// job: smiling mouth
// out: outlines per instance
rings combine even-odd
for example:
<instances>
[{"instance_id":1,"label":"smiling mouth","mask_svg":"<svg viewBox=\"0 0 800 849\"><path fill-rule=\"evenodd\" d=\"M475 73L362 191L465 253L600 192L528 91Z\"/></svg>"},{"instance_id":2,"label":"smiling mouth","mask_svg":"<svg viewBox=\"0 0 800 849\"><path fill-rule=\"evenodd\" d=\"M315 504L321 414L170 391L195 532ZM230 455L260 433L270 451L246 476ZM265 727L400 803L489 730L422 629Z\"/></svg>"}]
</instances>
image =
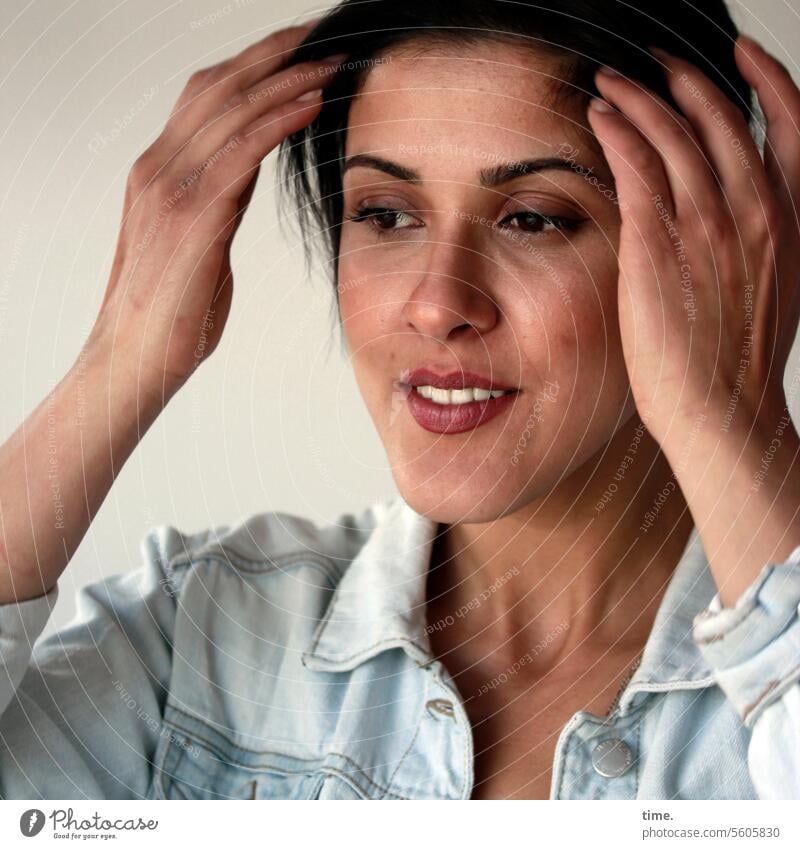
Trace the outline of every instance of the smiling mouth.
<instances>
[{"instance_id":1,"label":"smiling mouth","mask_svg":"<svg viewBox=\"0 0 800 849\"><path fill-rule=\"evenodd\" d=\"M416 387L401 383L400 386L406 397L406 404L414 420L427 432L443 435L449 435L467 432L486 424L512 408L520 390L485 390L480 388L466 387L459 389L444 389L426 384ZM437 397L425 397L435 392Z\"/></svg>"},{"instance_id":2,"label":"smiling mouth","mask_svg":"<svg viewBox=\"0 0 800 849\"><path fill-rule=\"evenodd\" d=\"M404 370L395 385L404 395L407 407L413 418L424 430L438 434L454 434L472 430L487 423L511 408L521 390L487 376L472 371L454 370L442 375L431 366Z\"/></svg>"},{"instance_id":3,"label":"smiling mouth","mask_svg":"<svg viewBox=\"0 0 800 849\"><path fill-rule=\"evenodd\" d=\"M440 388L436 386L424 384L409 388L416 392L422 397L440 405L460 405L485 401L491 398L496 398L515 393L519 390L493 390L476 387L467 387L456 389Z\"/></svg>"}]
</instances>

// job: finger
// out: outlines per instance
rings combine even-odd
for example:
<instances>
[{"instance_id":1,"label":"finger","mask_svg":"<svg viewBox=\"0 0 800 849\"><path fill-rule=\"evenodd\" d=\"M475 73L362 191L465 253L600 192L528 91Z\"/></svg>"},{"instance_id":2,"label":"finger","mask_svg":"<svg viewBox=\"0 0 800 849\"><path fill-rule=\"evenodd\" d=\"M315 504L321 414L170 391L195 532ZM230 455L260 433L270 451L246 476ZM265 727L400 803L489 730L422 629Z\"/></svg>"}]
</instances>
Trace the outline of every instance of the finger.
<instances>
[{"instance_id":1,"label":"finger","mask_svg":"<svg viewBox=\"0 0 800 849\"><path fill-rule=\"evenodd\" d=\"M292 64L292 55L297 47L315 27L318 21L312 21L301 25L280 30L274 34L254 43L231 60L230 81L237 88L241 90L249 87L259 80Z\"/></svg>"},{"instance_id":2,"label":"finger","mask_svg":"<svg viewBox=\"0 0 800 849\"><path fill-rule=\"evenodd\" d=\"M191 144L177 160L172 169L180 169L177 173L193 175L201 174L210 197L219 196L238 199L247 187L254 168L288 135L304 127L317 116L322 105L322 97L318 95L308 101L293 101L273 109L232 137L203 160L198 167L196 157L190 154Z\"/></svg>"},{"instance_id":3,"label":"finger","mask_svg":"<svg viewBox=\"0 0 800 849\"><path fill-rule=\"evenodd\" d=\"M677 214L681 215L692 211L703 218L720 194L718 184L689 122L677 113L659 96L617 73L608 71L596 73L596 84L601 94L631 120L641 134L662 158Z\"/></svg>"},{"instance_id":4,"label":"finger","mask_svg":"<svg viewBox=\"0 0 800 849\"><path fill-rule=\"evenodd\" d=\"M216 65L196 71L191 76L171 113L166 129L179 143L191 137L213 115L220 111L224 103L236 92L249 88L259 80L278 72L287 65L295 49L311 30L310 24L280 30L270 34L230 59Z\"/></svg>"},{"instance_id":5,"label":"finger","mask_svg":"<svg viewBox=\"0 0 800 849\"><path fill-rule=\"evenodd\" d=\"M762 196L767 182L760 155L742 113L717 85L691 63L656 48L650 49L664 65L669 89L676 103L687 117L713 170L717 175L733 209L739 199L748 205L753 203L753 188Z\"/></svg>"},{"instance_id":6,"label":"finger","mask_svg":"<svg viewBox=\"0 0 800 849\"><path fill-rule=\"evenodd\" d=\"M659 217L661 209L669 219L674 218L675 212L670 186L661 156L628 119L602 100L594 99L591 103L588 113L589 122L612 171L615 181L615 188L622 216L622 229L637 228L639 235L646 240L655 235L663 240L665 228Z\"/></svg>"},{"instance_id":7,"label":"finger","mask_svg":"<svg viewBox=\"0 0 800 849\"><path fill-rule=\"evenodd\" d=\"M783 199L795 198L800 192L800 91L786 68L752 39L741 35L736 44L735 57L738 68L747 82L755 91L767 124L764 154L765 169L771 184Z\"/></svg>"},{"instance_id":8,"label":"finger","mask_svg":"<svg viewBox=\"0 0 800 849\"><path fill-rule=\"evenodd\" d=\"M282 105L287 104L328 85L333 78L341 57L334 57L333 61L311 62L300 64L260 82L246 92L239 92L232 96L226 104L223 112L216 116L197 132L191 140L190 155L200 161L224 145L226 141L243 130L262 116Z\"/></svg>"}]
</instances>

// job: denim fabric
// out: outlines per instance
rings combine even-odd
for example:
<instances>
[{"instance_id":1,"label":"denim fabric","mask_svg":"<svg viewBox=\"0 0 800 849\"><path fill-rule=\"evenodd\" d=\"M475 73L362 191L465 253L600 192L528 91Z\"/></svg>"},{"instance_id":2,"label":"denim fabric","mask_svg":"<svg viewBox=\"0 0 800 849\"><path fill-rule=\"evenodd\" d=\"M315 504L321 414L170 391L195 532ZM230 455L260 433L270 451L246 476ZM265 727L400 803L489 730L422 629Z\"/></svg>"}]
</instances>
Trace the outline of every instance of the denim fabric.
<instances>
[{"instance_id":1,"label":"denim fabric","mask_svg":"<svg viewBox=\"0 0 800 849\"><path fill-rule=\"evenodd\" d=\"M157 526L143 539L141 568L130 574L114 576L80 590L76 619L53 636L38 640L59 592L0 608L0 796L5 798L330 799L470 798L473 781L472 735L464 705L444 666L431 656L425 616L426 575L437 525L396 497L323 526L278 511L255 515L238 524L187 535L168 525ZM695 528L664 595L640 664L609 718L579 710L562 728L554 754L552 799L800 798L800 547L783 563L768 563L733 607L723 609ZM610 778L594 767L592 757L599 743L621 739L628 747L630 766Z\"/></svg>"}]
</instances>

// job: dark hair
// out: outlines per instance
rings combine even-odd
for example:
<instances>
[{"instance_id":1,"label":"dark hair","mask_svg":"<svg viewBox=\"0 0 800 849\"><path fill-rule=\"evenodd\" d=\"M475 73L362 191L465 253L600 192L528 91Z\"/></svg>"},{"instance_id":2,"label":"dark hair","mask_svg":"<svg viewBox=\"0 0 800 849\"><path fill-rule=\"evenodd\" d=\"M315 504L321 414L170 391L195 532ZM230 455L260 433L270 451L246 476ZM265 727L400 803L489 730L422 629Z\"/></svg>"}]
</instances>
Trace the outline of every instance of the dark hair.
<instances>
[{"instance_id":1,"label":"dark hair","mask_svg":"<svg viewBox=\"0 0 800 849\"><path fill-rule=\"evenodd\" d=\"M734 41L739 33L723 0L538 0L342 0L322 18L293 54L291 62L313 61L344 52L348 57L324 91L324 103L318 116L311 124L288 137L280 146L278 164L283 201L288 197L298 212L307 263L311 256L312 237L318 228L326 239L335 290L338 283L337 264L343 211L341 170L350 102L375 59L391 49L417 42L471 45L489 39L548 51L565 58L562 87L586 101L597 93L593 75L598 65L608 65L643 83L677 108L667 89L662 65L647 51L653 45L692 62L718 85L750 121L753 95L734 62Z\"/></svg>"}]
</instances>

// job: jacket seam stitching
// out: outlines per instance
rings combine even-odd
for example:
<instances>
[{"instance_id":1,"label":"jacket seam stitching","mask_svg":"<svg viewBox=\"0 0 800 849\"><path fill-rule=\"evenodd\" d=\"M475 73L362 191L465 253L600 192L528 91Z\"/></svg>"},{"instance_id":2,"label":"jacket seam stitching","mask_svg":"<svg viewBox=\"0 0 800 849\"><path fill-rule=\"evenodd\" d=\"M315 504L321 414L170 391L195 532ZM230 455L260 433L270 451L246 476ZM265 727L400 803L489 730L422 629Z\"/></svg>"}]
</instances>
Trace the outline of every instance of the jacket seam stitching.
<instances>
[{"instance_id":1,"label":"jacket seam stitching","mask_svg":"<svg viewBox=\"0 0 800 849\"><path fill-rule=\"evenodd\" d=\"M642 765L641 734L642 722L640 717L636 724L636 762L635 779L634 798L638 798L640 782L640 772Z\"/></svg>"},{"instance_id":2,"label":"jacket seam stitching","mask_svg":"<svg viewBox=\"0 0 800 849\"><path fill-rule=\"evenodd\" d=\"M338 775L342 781L355 787L362 795L368 799L372 798L368 790L352 777L352 774L343 771L335 767L324 766L320 768L324 774ZM382 791L381 799L385 799L387 795L398 800L408 800L408 797L403 796L393 793L387 789L384 789L376 784L375 787ZM368 779L371 784L375 784L371 779ZM339 755L348 760L345 755Z\"/></svg>"},{"instance_id":3,"label":"jacket seam stitching","mask_svg":"<svg viewBox=\"0 0 800 849\"><path fill-rule=\"evenodd\" d=\"M760 713L763 709L774 701L778 700L786 690L781 688L793 685L792 679L800 670L800 663L787 672L782 679L771 682L761 694L755 702L746 707L742 718L743 724L747 725L752 716L755 718L751 725L755 724L756 715ZM774 699L769 698L777 693Z\"/></svg>"},{"instance_id":4,"label":"jacket seam stitching","mask_svg":"<svg viewBox=\"0 0 800 849\"><path fill-rule=\"evenodd\" d=\"M225 753L216 745L207 739L197 731L189 731L178 723L165 718L163 723L171 726L182 733L191 740L195 739L205 748L227 763ZM305 763L311 763L324 762L324 758L304 758L273 750L255 750L236 744L225 735L219 734L232 746L253 754L262 755L275 755L281 757L287 757ZM352 758L335 750L328 750L328 754L336 755L354 766L360 773L364 772L363 768ZM394 793L369 777L368 782L385 795L389 795L401 799L406 798ZM170 704L171 710L198 722L197 718L175 706ZM333 770L339 772L336 768L323 766L321 769ZM234 764L247 769L252 768L241 764ZM293 772L286 772L287 775L301 774ZM253 770L259 767L252 767Z\"/></svg>"},{"instance_id":5,"label":"jacket seam stitching","mask_svg":"<svg viewBox=\"0 0 800 849\"><path fill-rule=\"evenodd\" d=\"M194 565L204 562L213 561L245 571L251 574L262 574L280 571L283 567L304 564L315 566L319 568L329 576L340 578L342 573L332 560L316 553L297 551L284 554L277 557L247 558L233 551L217 552L205 552L200 549L185 555L180 555L169 562L169 567L174 571L191 569Z\"/></svg>"},{"instance_id":6,"label":"jacket seam stitching","mask_svg":"<svg viewBox=\"0 0 800 849\"><path fill-rule=\"evenodd\" d=\"M563 790L563 785L565 773L566 773L565 762L568 755L568 749L570 742L568 737L564 742L565 744L564 749L561 754L562 755L561 762L556 765L560 772L557 790L556 799L561 799ZM570 737L573 735L570 731Z\"/></svg>"},{"instance_id":7,"label":"jacket seam stitching","mask_svg":"<svg viewBox=\"0 0 800 849\"><path fill-rule=\"evenodd\" d=\"M314 558L298 555L288 558L272 562L269 569L259 570L242 569L234 565L238 574L243 572L249 575L261 575L282 573L282 566L288 566L307 565L315 569L327 579L337 583L339 576L330 567L330 563ZM177 607L177 597L184 588L189 574L203 564L210 564L212 561L223 566L231 565L226 559L217 556L210 555L194 557L179 564L177 568L173 568L173 563L169 564L170 573L167 577L174 592L169 593ZM329 592L329 588L324 591Z\"/></svg>"},{"instance_id":8,"label":"jacket seam stitching","mask_svg":"<svg viewBox=\"0 0 800 849\"><path fill-rule=\"evenodd\" d=\"M386 638L372 644L366 648L353 654L343 656L339 655L325 654L317 654L317 648L325 628L323 628L315 639L310 654L327 661L337 663L345 663L367 655L376 648L388 643L394 643L401 641L412 646L425 655L425 649L417 642L401 635ZM330 602L332 607L335 599ZM327 627L327 618L324 623Z\"/></svg>"},{"instance_id":9,"label":"jacket seam stitching","mask_svg":"<svg viewBox=\"0 0 800 849\"><path fill-rule=\"evenodd\" d=\"M392 773L387 782L387 789L382 798L388 793L399 770L411 751L418 736L424 718L425 704L427 692L427 681L426 683L426 690L423 697L418 715L418 722L414 734Z\"/></svg>"}]
</instances>

